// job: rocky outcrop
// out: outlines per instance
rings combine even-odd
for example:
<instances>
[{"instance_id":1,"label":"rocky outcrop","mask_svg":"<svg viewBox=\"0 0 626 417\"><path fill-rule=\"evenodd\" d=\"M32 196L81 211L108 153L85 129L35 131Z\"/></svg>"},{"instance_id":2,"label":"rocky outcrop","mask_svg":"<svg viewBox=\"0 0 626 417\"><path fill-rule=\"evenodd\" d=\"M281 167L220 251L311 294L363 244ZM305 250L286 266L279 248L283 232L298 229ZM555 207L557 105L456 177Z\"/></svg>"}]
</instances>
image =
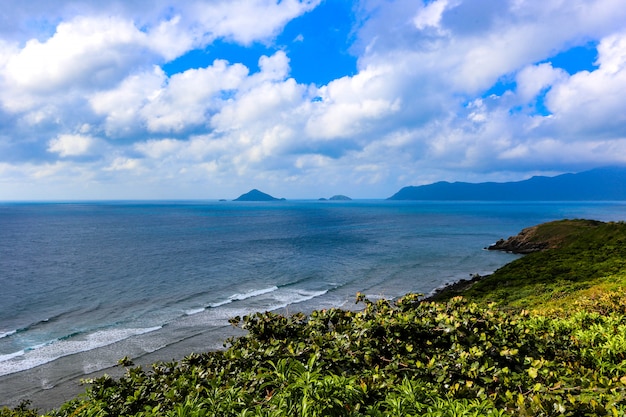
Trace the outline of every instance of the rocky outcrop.
<instances>
[{"instance_id":1,"label":"rocky outcrop","mask_svg":"<svg viewBox=\"0 0 626 417\"><path fill-rule=\"evenodd\" d=\"M537 226L533 226L522 230L518 235L509 237L508 239L500 239L495 244L491 245L486 249L493 250L505 251L518 254L524 254L541 251L550 248L550 243L546 241L536 241L535 237Z\"/></svg>"},{"instance_id":2,"label":"rocky outcrop","mask_svg":"<svg viewBox=\"0 0 626 417\"><path fill-rule=\"evenodd\" d=\"M586 229L598 227L603 222L592 220L578 219L570 220L566 219L557 221L549 222L523 229L518 235L509 237L508 239L501 239L486 249L491 250L497 250L510 252L520 254L526 254L560 247L573 239Z\"/></svg>"}]
</instances>

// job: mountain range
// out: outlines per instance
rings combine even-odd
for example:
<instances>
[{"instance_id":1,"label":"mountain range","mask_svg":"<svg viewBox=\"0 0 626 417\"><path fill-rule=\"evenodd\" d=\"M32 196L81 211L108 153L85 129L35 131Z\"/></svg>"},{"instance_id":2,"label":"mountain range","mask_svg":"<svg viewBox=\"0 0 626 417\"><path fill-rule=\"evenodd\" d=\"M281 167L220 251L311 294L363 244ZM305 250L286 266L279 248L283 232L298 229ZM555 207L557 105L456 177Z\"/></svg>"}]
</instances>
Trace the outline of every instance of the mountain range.
<instances>
[{"instance_id":1,"label":"mountain range","mask_svg":"<svg viewBox=\"0 0 626 417\"><path fill-rule=\"evenodd\" d=\"M553 177L537 176L522 181L501 183L493 182L476 183L458 182L451 183L443 181L427 185L404 187L387 200L424 200L495 201L500 200L523 201L557 201L626 200L626 167L605 167L574 174L564 174Z\"/></svg>"}]
</instances>

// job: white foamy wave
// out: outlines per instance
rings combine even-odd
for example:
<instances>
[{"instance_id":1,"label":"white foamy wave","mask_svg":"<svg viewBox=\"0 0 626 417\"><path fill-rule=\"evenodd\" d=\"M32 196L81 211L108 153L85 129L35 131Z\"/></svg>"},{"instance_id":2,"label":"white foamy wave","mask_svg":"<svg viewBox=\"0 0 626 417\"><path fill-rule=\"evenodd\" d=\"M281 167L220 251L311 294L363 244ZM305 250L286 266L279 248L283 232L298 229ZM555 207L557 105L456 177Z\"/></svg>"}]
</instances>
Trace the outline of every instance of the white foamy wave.
<instances>
[{"instance_id":1,"label":"white foamy wave","mask_svg":"<svg viewBox=\"0 0 626 417\"><path fill-rule=\"evenodd\" d=\"M18 330L12 330L10 331L4 332L0 332L0 339L11 336L12 335L18 332L16 331Z\"/></svg>"},{"instance_id":2,"label":"white foamy wave","mask_svg":"<svg viewBox=\"0 0 626 417\"><path fill-rule=\"evenodd\" d=\"M258 296L279 290L277 286L273 286L268 288L257 290L250 291L242 294L235 294L230 297L233 301L239 301Z\"/></svg>"},{"instance_id":3,"label":"white foamy wave","mask_svg":"<svg viewBox=\"0 0 626 417\"><path fill-rule=\"evenodd\" d=\"M273 292L266 298L260 300L252 305L244 305L237 307L228 307L217 309L206 309L207 316L202 318L202 324L207 323L207 320L212 320L213 325L218 326L228 326L228 319L237 316L244 316L258 312L273 311L287 307L290 305L301 303L327 294L328 290L319 290L315 291L311 290L293 289L286 289L282 288L277 291Z\"/></svg>"},{"instance_id":4,"label":"white foamy wave","mask_svg":"<svg viewBox=\"0 0 626 417\"><path fill-rule=\"evenodd\" d=\"M188 315L188 316L197 314L202 312L205 311L205 308L199 308L195 309L192 309L185 311L185 314Z\"/></svg>"},{"instance_id":5,"label":"white foamy wave","mask_svg":"<svg viewBox=\"0 0 626 417\"><path fill-rule=\"evenodd\" d=\"M112 329L99 331L79 337L53 341L16 352L0 356L0 376L6 375L33 368L66 356L95 349L115 343L133 336L159 330L161 326L156 327L146 328Z\"/></svg>"},{"instance_id":6,"label":"white foamy wave","mask_svg":"<svg viewBox=\"0 0 626 417\"><path fill-rule=\"evenodd\" d=\"M274 301L268 308L269 311L284 308L292 304L296 304L301 303L326 294L329 291L325 290L313 291L302 290L296 290L286 291L281 294L276 294Z\"/></svg>"},{"instance_id":7,"label":"white foamy wave","mask_svg":"<svg viewBox=\"0 0 626 417\"><path fill-rule=\"evenodd\" d=\"M209 307L216 308L233 302L234 301L241 301L276 291L279 289L276 285L265 289L254 290L244 293L237 293L232 295L225 300L219 301L215 303L210 304Z\"/></svg>"},{"instance_id":8,"label":"white foamy wave","mask_svg":"<svg viewBox=\"0 0 626 417\"><path fill-rule=\"evenodd\" d=\"M19 351L7 354L0 355L0 369L2 369L2 362L7 361L11 359L16 357L21 356L25 353L25 350L21 350Z\"/></svg>"}]
</instances>

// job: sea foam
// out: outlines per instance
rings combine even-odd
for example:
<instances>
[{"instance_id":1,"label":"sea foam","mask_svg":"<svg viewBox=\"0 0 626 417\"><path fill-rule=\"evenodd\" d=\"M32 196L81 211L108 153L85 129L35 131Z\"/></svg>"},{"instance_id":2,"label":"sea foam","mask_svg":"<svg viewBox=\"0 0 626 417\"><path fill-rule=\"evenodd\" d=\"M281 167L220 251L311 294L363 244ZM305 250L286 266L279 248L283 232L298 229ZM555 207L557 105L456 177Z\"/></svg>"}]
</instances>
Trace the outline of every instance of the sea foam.
<instances>
[{"instance_id":1,"label":"sea foam","mask_svg":"<svg viewBox=\"0 0 626 417\"><path fill-rule=\"evenodd\" d=\"M18 351L0 356L0 376L7 375L16 372L36 367L48 363L65 356L88 351L115 343L137 335L143 334L159 330L161 326L156 327L144 328L111 329L102 330L79 337L67 338L59 339Z\"/></svg>"}]
</instances>

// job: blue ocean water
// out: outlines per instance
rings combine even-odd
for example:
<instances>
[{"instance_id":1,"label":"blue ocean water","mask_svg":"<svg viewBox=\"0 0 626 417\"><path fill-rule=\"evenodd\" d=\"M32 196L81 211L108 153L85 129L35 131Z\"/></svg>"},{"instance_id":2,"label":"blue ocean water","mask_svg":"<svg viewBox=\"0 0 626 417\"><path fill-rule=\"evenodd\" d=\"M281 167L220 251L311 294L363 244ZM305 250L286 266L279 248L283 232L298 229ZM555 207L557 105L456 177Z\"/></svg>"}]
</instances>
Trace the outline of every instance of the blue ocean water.
<instances>
[{"instance_id":1,"label":"blue ocean water","mask_svg":"<svg viewBox=\"0 0 626 417\"><path fill-rule=\"evenodd\" d=\"M590 218L608 221L626 219L626 202L431 202L355 201L343 202L285 201L268 203L212 202L1 203L0 211L0 377L39 367L67 366L67 358L79 366L78 373L87 373L113 365L122 355L137 357L176 345L185 353L185 341L204 333L228 328L228 318L257 311L276 310L286 313L338 306L352 307L358 290L373 298L393 298L409 292L429 293L445 284L477 273L486 274L514 259L516 255L482 250L498 239L518 233L522 228L546 221L567 218Z\"/></svg>"}]
</instances>

